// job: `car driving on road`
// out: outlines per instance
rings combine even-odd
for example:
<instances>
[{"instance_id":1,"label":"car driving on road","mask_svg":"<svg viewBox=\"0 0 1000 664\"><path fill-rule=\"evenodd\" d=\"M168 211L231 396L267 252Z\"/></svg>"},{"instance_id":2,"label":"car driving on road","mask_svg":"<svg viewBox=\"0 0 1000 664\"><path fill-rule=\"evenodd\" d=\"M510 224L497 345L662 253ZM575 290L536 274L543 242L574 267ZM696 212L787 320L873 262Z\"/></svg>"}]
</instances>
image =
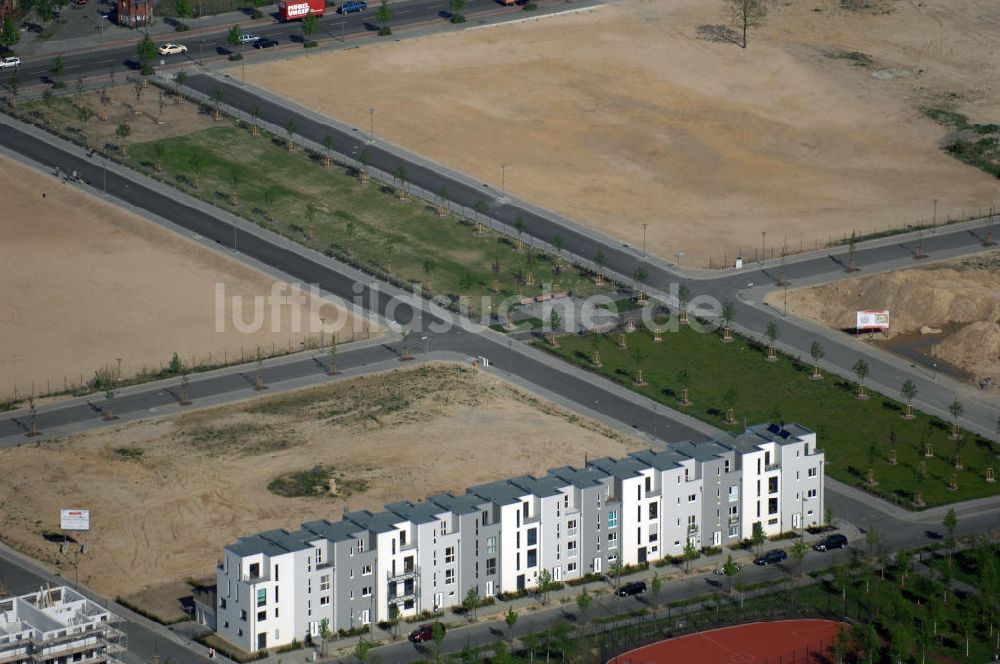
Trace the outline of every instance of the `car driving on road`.
<instances>
[{"instance_id":1,"label":"car driving on road","mask_svg":"<svg viewBox=\"0 0 1000 664\"><path fill-rule=\"evenodd\" d=\"M261 49L265 49L273 47L278 45L278 41L273 39L260 39L254 43L254 48Z\"/></svg>"},{"instance_id":2,"label":"car driving on road","mask_svg":"<svg viewBox=\"0 0 1000 664\"><path fill-rule=\"evenodd\" d=\"M623 597L637 595L645 592L647 587L645 582L641 581L635 581L633 582L627 583L622 586L615 592L618 596Z\"/></svg>"},{"instance_id":3,"label":"car driving on road","mask_svg":"<svg viewBox=\"0 0 1000 664\"><path fill-rule=\"evenodd\" d=\"M183 45L172 43L166 43L159 47L158 51L160 55L168 55L179 54L187 52L187 47Z\"/></svg>"},{"instance_id":4,"label":"car driving on road","mask_svg":"<svg viewBox=\"0 0 1000 664\"><path fill-rule=\"evenodd\" d=\"M441 623L440 623L422 625L410 633L408 637L409 640L414 643L421 643L432 640L434 637L434 624L439 625L441 630L442 636L445 632L445 626Z\"/></svg>"},{"instance_id":5,"label":"car driving on road","mask_svg":"<svg viewBox=\"0 0 1000 664\"><path fill-rule=\"evenodd\" d=\"M788 554L783 550L778 549L770 551L756 558L754 561L755 565L765 566L778 563L786 559Z\"/></svg>"},{"instance_id":6,"label":"car driving on road","mask_svg":"<svg viewBox=\"0 0 1000 664\"><path fill-rule=\"evenodd\" d=\"M0 58L0 69L13 68L18 67L21 63L20 58L13 56L6 57Z\"/></svg>"},{"instance_id":7,"label":"car driving on road","mask_svg":"<svg viewBox=\"0 0 1000 664\"><path fill-rule=\"evenodd\" d=\"M813 546L814 550L823 552L836 549L840 549L846 547L848 543L847 537L842 534L833 534Z\"/></svg>"},{"instance_id":8,"label":"car driving on road","mask_svg":"<svg viewBox=\"0 0 1000 664\"><path fill-rule=\"evenodd\" d=\"M246 33L240 35L239 40L240 44L249 44L254 43L262 39L260 36Z\"/></svg>"},{"instance_id":9,"label":"car driving on road","mask_svg":"<svg viewBox=\"0 0 1000 664\"><path fill-rule=\"evenodd\" d=\"M342 4L336 11L341 14L346 14L358 12L364 12L367 8L367 3L363 0L349 0Z\"/></svg>"}]
</instances>

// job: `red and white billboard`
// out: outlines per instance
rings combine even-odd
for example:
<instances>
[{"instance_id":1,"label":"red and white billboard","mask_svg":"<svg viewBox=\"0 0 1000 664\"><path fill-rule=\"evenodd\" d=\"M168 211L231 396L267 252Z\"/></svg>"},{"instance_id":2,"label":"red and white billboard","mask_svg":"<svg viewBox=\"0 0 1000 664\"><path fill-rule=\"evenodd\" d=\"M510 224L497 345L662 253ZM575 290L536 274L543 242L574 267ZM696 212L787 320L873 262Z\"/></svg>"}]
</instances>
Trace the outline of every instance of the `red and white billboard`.
<instances>
[{"instance_id":1,"label":"red and white billboard","mask_svg":"<svg viewBox=\"0 0 1000 664\"><path fill-rule=\"evenodd\" d=\"M860 331L865 330L887 330L889 327L889 310L881 310L877 311L856 311L856 329Z\"/></svg>"}]
</instances>

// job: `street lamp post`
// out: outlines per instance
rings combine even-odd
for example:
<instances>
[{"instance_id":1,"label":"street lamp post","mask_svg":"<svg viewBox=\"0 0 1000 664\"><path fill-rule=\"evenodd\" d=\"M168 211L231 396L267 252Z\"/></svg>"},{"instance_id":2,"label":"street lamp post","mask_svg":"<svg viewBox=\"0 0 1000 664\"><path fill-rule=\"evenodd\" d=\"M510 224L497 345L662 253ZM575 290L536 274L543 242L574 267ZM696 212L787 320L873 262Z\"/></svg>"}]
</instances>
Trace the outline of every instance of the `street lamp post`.
<instances>
[{"instance_id":1,"label":"street lamp post","mask_svg":"<svg viewBox=\"0 0 1000 664\"><path fill-rule=\"evenodd\" d=\"M676 252L677 263L677 267L680 268L681 266L681 260L684 255L685 255L683 251L680 251Z\"/></svg>"},{"instance_id":2,"label":"street lamp post","mask_svg":"<svg viewBox=\"0 0 1000 664\"><path fill-rule=\"evenodd\" d=\"M502 196L505 197L505 164L501 163L501 184Z\"/></svg>"},{"instance_id":3,"label":"street lamp post","mask_svg":"<svg viewBox=\"0 0 1000 664\"><path fill-rule=\"evenodd\" d=\"M933 210L932 227L936 229L937 207L938 203L938 199L936 197L933 201Z\"/></svg>"},{"instance_id":4,"label":"street lamp post","mask_svg":"<svg viewBox=\"0 0 1000 664\"><path fill-rule=\"evenodd\" d=\"M370 118L370 142L374 142L373 124L374 112L375 108L369 108Z\"/></svg>"},{"instance_id":5,"label":"street lamp post","mask_svg":"<svg viewBox=\"0 0 1000 664\"><path fill-rule=\"evenodd\" d=\"M425 341L425 355L429 353L429 336L423 336L421 340Z\"/></svg>"},{"instance_id":6,"label":"street lamp post","mask_svg":"<svg viewBox=\"0 0 1000 664\"><path fill-rule=\"evenodd\" d=\"M642 255L645 259L646 255L646 232L648 224L646 223L642 223L643 234Z\"/></svg>"},{"instance_id":7,"label":"street lamp post","mask_svg":"<svg viewBox=\"0 0 1000 664\"><path fill-rule=\"evenodd\" d=\"M765 247L766 231L761 231L762 239L761 255L760 259L760 263L763 263L765 259Z\"/></svg>"}]
</instances>

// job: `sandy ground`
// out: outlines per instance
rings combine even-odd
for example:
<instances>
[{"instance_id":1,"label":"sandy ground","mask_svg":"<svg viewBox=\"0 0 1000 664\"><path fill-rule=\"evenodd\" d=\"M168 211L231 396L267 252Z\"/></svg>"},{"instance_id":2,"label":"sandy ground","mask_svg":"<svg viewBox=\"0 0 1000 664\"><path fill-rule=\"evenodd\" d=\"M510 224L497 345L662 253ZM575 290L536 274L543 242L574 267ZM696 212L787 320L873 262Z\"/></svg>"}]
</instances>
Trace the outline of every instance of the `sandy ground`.
<instances>
[{"instance_id":1,"label":"sandy ground","mask_svg":"<svg viewBox=\"0 0 1000 664\"><path fill-rule=\"evenodd\" d=\"M586 454L619 456L642 446L641 441L626 438L519 391L497 379L451 365L438 365L373 377L81 435L59 441L0 450L0 535L11 545L44 561L59 562L58 545L44 539L45 530L57 530L60 507L88 507L92 513L91 552L80 561L79 578L106 596L135 594L144 588L212 574L222 547L239 536L274 528L297 528L301 522L319 518L337 519L344 508L379 510L385 502L407 499L418 500L437 491L461 491L471 485L568 464L582 465ZM268 482L282 474L309 469L318 464L332 466L342 482L361 479L368 487L347 497L284 498L267 491ZM72 555L61 562L72 572Z\"/></svg>"},{"instance_id":2,"label":"sandy ground","mask_svg":"<svg viewBox=\"0 0 1000 664\"><path fill-rule=\"evenodd\" d=\"M753 32L748 50L698 37L700 25L725 23L720 2L624 0L589 12L510 25L373 45L246 67L248 80L367 130L370 108L374 108L374 133L498 187L504 163L506 190L637 246L646 222L648 250L672 260L682 250L682 265L706 266L739 253L751 259L764 240L768 253L803 250L847 234L930 219L935 197L940 218L988 208L1000 191L996 179L952 159L937 148L946 132L916 110L923 105L947 105L983 121L1000 119L1000 5L982 0L930 0L918 3L888 1L888 14L845 11L836 0L775 4L766 25ZM871 54L875 66L859 67L827 55L846 50Z\"/></svg>"},{"instance_id":3,"label":"sandy ground","mask_svg":"<svg viewBox=\"0 0 1000 664\"><path fill-rule=\"evenodd\" d=\"M1000 399L1000 265L1000 252L996 251L930 266L856 278L821 286L788 290L788 311L838 329L854 328L856 311L889 309L891 317L890 337L919 335L921 328L932 328L942 332L928 338L930 354L971 375L974 383L988 390L993 397ZM773 293L769 300L774 306L782 306L779 295Z\"/></svg>"},{"instance_id":4,"label":"sandy ground","mask_svg":"<svg viewBox=\"0 0 1000 664\"><path fill-rule=\"evenodd\" d=\"M238 358L243 348L249 358L259 344L265 352L299 347L300 342L319 338L320 314L332 328L338 319L348 326L339 336L342 340L352 337L354 324L348 313L308 297L300 304L298 332L293 332L294 316L289 305L268 308L258 331L243 333L233 323L234 311L253 330L255 296L269 296L275 280L202 243L175 234L74 187L5 158L0 158L0 198L5 206L0 218L0 276L5 286L0 292L0 366L0 401L12 398L15 387L20 395L56 391L92 378L96 370L116 364L116 358L122 358L122 375L129 376L145 367L158 370L176 351L187 364ZM216 284L225 286L221 323L217 332ZM242 296L239 303L228 296Z\"/></svg>"}]
</instances>

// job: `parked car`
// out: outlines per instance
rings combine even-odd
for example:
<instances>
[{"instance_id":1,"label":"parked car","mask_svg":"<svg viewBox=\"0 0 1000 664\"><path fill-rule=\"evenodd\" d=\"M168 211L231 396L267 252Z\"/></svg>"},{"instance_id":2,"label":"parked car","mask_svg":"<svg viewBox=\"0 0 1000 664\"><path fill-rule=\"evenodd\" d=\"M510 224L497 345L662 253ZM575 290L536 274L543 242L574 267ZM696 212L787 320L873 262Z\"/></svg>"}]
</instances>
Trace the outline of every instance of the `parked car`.
<instances>
[{"instance_id":1,"label":"parked car","mask_svg":"<svg viewBox=\"0 0 1000 664\"><path fill-rule=\"evenodd\" d=\"M433 639L434 629L435 624L440 626L442 635L445 633L445 625L440 623L422 625L410 633L408 639L414 643L422 643Z\"/></svg>"},{"instance_id":2,"label":"parked car","mask_svg":"<svg viewBox=\"0 0 1000 664\"><path fill-rule=\"evenodd\" d=\"M260 49L264 49L273 47L278 45L278 41L273 39L260 39L254 43L254 48Z\"/></svg>"},{"instance_id":3,"label":"parked car","mask_svg":"<svg viewBox=\"0 0 1000 664\"><path fill-rule=\"evenodd\" d=\"M788 555L784 550L776 550L768 551L754 560L755 565L765 566L778 563L786 559Z\"/></svg>"},{"instance_id":4,"label":"parked car","mask_svg":"<svg viewBox=\"0 0 1000 664\"><path fill-rule=\"evenodd\" d=\"M158 51L160 55L168 55L179 54L187 52L187 47L183 45L172 43L166 43L159 47Z\"/></svg>"},{"instance_id":5,"label":"parked car","mask_svg":"<svg viewBox=\"0 0 1000 664\"><path fill-rule=\"evenodd\" d=\"M726 573L725 568L725 564L723 564L714 569L714 573L717 575L725 575ZM740 571L742 568L742 564L734 561L733 565L736 572Z\"/></svg>"},{"instance_id":6,"label":"parked car","mask_svg":"<svg viewBox=\"0 0 1000 664\"><path fill-rule=\"evenodd\" d=\"M632 596L640 594L646 591L647 587L646 583L642 581L635 581L624 584L617 590L616 594L621 597Z\"/></svg>"},{"instance_id":7,"label":"parked car","mask_svg":"<svg viewBox=\"0 0 1000 664\"><path fill-rule=\"evenodd\" d=\"M21 63L20 57L12 56L0 58L0 69L13 68L18 67Z\"/></svg>"},{"instance_id":8,"label":"parked car","mask_svg":"<svg viewBox=\"0 0 1000 664\"><path fill-rule=\"evenodd\" d=\"M260 36L246 33L240 35L239 40L240 44L251 44L259 41L261 38Z\"/></svg>"},{"instance_id":9,"label":"parked car","mask_svg":"<svg viewBox=\"0 0 1000 664\"><path fill-rule=\"evenodd\" d=\"M836 549L840 549L846 547L848 543L846 536L842 534L832 534L820 542L819 542L813 546L814 550L823 552Z\"/></svg>"},{"instance_id":10,"label":"parked car","mask_svg":"<svg viewBox=\"0 0 1000 664\"><path fill-rule=\"evenodd\" d=\"M341 14L346 14L358 12L364 12L368 6L366 0L349 0L342 4L336 11Z\"/></svg>"}]
</instances>

